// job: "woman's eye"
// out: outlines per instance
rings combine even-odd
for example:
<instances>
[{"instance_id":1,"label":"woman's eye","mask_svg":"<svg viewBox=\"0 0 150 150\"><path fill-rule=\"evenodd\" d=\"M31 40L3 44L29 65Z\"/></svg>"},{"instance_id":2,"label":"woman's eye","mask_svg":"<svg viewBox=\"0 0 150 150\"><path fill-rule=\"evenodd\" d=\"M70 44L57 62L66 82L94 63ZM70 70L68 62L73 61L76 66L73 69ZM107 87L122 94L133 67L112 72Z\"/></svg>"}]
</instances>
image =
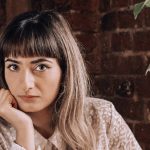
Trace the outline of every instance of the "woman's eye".
<instances>
[{"instance_id":1,"label":"woman's eye","mask_svg":"<svg viewBox=\"0 0 150 150\"><path fill-rule=\"evenodd\" d=\"M39 65L34 69L37 71L44 71L49 68L51 68L46 65L42 64L40 65Z\"/></svg>"},{"instance_id":2,"label":"woman's eye","mask_svg":"<svg viewBox=\"0 0 150 150\"><path fill-rule=\"evenodd\" d=\"M18 70L18 66L14 64L11 64L10 66L9 64L7 68L12 71L17 71Z\"/></svg>"}]
</instances>

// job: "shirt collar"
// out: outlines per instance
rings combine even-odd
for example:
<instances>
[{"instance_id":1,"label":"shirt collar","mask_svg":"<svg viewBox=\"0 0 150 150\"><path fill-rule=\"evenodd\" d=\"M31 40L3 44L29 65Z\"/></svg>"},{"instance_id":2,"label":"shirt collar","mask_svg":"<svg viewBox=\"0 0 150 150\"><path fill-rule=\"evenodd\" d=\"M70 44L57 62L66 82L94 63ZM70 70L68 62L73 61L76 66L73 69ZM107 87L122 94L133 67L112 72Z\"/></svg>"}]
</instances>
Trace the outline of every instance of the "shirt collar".
<instances>
[{"instance_id":1,"label":"shirt collar","mask_svg":"<svg viewBox=\"0 0 150 150\"><path fill-rule=\"evenodd\" d=\"M61 137L61 135L57 127L56 128L54 132L51 137L47 139L45 138L35 129L35 133L34 131L35 135L35 140L36 146L40 145L42 149L43 148L44 148L46 144L47 146L48 142L50 145L54 145L58 150L65 150L65 145Z\"/></svg>"}]
</instances>

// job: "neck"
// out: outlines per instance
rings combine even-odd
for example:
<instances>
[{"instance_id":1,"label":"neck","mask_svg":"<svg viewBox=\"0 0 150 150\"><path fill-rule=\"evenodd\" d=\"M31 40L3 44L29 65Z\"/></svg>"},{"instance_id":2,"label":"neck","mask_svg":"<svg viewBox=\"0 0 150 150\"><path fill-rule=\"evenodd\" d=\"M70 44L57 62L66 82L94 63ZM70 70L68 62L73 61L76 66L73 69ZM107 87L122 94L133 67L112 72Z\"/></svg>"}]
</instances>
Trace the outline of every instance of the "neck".
<instances>
[{"instance_id":1,"label":"neck","mask_svg":"<svg viewBox=\"0 0 150 150\"><path fill-rule=\"evenodd\" d=\"M54 129L51 118L52 118L52 110L50 108L46 108L48 109L45 109L41 111L33 113L28 113L28 114L31 118L33 122L33 124L36 130L42 135L46 138L50 137L52 134L54 130Z\"/></svg>"},{"instance_id":2,"label":"neck","mask_svg":"<svg viewBox=\"0 0 150 150\"><path fill-rule=\"evenodd\" d=\"M43 124L50 123L50 119L52 116L51 110L48 108L45 109L38 112L28 113L28 114L31 118L33 122L34 125L38 125Z\"/></svg>"}]
</instances>

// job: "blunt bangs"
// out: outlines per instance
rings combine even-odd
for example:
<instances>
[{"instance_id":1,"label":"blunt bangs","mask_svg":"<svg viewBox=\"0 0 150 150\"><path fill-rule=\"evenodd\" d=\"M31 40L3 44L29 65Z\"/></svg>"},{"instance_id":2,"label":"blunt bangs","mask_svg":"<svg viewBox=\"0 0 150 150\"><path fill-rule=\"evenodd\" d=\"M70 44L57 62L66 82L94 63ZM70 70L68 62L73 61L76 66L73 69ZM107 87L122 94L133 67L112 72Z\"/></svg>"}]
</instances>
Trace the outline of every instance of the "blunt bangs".
<instances>
[{"instance_id":1,"label":"blunt bangs","mask_svg":"<svg viewBox=\"0 0 150 150\"><path fill-rule=\"evenodd\" d=\"M0 45L1 53L4 57L10 57L8 56L19 57L17 56L25 57L44 56L49 57L56 58L59 60L64 56L60 56L63 55L60 45L58 44L59 40L55 35L56 35L54 24L56 18L55 17L51 18L51 13L45 13L47 12L41 13L41 14L35 11L36 12L28 12L22 15L22 14L18 17L13 19L13 20L7 27L5 31L2 35L2 39L3 39Z\"/></svg>"},{"instance_id":2,"label":"blunt bangs","mask_svg":"<svg viewBox=\"0 0 150 150\"><path fill-rule=\"evenodd\" d=\"M5 57L10 57L8 56L16 57L20 56L23 57L27 57L42 56L51 57L59 59L61 58L58 45L56 40L52 32L47 33L46 29L42 29L41 27L37 25L34 27L33 28L31 23L31 25L29 24L26 28L25 30L22 30L12 31L11 30L6 33L7 37L4 38L2 49L4 58ZM26 32L27 31L29 32Z\"/></svg>"}]
</instances>

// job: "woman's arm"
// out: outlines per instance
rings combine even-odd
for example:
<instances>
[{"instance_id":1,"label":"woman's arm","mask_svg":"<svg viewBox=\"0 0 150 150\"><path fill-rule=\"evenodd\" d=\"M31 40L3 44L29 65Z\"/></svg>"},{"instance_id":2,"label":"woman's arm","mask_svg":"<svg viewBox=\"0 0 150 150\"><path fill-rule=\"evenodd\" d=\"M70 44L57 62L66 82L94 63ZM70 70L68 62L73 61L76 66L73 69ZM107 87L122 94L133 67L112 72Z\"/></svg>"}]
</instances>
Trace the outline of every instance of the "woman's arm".
<instances>
[{"instance_id":1,"label":"woman's arm","mask_svg":"<svg viewBox=\"0 0 150 150\"><path fill-rule=\"evenodd\" d=\"M21 111L13 107L13 104L16 103L13 96L11 94L8 90L2 89L0 91L0 116L12 125L16 130L16 144L17 144L23 147L27 150L35 150L34 135L34 129L33 124L31 119L28 115Z\"/></svg>"},{"instance_id":2,"label":"woman's arm","mask_svg":"<svg viewBox=\"0 0 150 150\"><path fill-rule=\"evenodd\" d=\"M16 143L23 147L27 150L33 150L35 149L34 138L34 128L32 122L30 120L26 121L25 122L23 121L21 125L20 123L20 128L19 126L16 130Z\"/></svg>"}]
</instances>

